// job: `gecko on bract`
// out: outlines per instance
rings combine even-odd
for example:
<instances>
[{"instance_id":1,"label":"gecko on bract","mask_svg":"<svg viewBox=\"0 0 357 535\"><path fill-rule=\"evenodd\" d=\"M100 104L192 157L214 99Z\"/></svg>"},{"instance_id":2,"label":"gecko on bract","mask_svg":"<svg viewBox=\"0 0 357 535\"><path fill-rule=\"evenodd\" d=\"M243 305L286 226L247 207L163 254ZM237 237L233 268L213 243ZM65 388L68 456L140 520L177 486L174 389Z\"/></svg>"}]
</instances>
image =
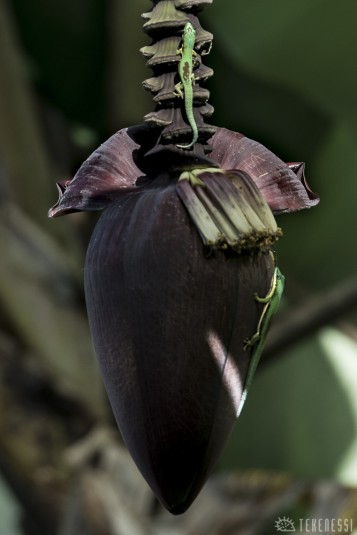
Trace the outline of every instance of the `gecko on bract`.
<instances>
[{"instance_id":1,"label":"gecko on bract","mask_svg":"<svg viewBox=\"0 0 357 535\"><path fill-rule=\"evenodd\" d=\"M198 141L198 130L193 111L193 86L195 79L193 72L193 58L196 54L194 48L196 35L196 31L191 23L187 23L184 28L182 39L182 47L176 52L181 54L181 58L178 69L181 81L175 87L175 94L181 98L184 98L184 102L187 119L192 129L193 135L192 141L187 145L176 145L180 148L187 149L193 146Z\"/></svg>"},{"instance_id":2,"label":"gecko on bract","mask_svg":"<svg viewBox=\"0 0 357 535\"><path fill-rule=\"evenodd\" d=\"M255 298L258 302L266 304L265 305L258 324L257 330L252 337L246 340L244 347L245 350L254 347L253 353L244 388L237 414L239 417L246 399L248 391L250 387L264 348L267 335L271 322L278 309L284 288L285 278L276 265L273 276L270 289L265 297L260 297L255 294Z\"/></svg>"}]
</instances>

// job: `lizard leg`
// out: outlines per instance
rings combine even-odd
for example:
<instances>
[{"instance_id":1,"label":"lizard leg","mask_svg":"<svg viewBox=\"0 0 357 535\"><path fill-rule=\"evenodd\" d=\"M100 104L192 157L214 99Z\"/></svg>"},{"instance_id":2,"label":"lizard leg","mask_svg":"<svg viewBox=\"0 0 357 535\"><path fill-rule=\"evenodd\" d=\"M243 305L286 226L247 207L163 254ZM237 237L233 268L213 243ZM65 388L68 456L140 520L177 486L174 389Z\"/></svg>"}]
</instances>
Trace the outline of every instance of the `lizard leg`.
<instances>
[{"instance_id":1,"label":"lizard leg","mask_svg":"<svg viewBox=\"0 0 357 535\"><path fill-rule=\"evenodd\" d=\"M256 301L266 304L265 305L261 315L258 323L257 330L251 338L247 338L244 342L244 346L243 349L246 350L250 348L259 341L261 334L261 328L272 299L276 290L277 281L276 277L277 277L275 270L272 280L270 289L265 297L259 297L256 293L255 296Z\"/></svg>"},{"instance_id":2,"label":"lizard leg","mask_svg":"<svg viewBox=\"0 0 357 535\"><path fill-rule=\"evenodd\" d=\"M174 94L179 97L182 98L184 97L183 90L183 86L182 81L175 85L175 87Z\"/></svg>"}]
</instances>

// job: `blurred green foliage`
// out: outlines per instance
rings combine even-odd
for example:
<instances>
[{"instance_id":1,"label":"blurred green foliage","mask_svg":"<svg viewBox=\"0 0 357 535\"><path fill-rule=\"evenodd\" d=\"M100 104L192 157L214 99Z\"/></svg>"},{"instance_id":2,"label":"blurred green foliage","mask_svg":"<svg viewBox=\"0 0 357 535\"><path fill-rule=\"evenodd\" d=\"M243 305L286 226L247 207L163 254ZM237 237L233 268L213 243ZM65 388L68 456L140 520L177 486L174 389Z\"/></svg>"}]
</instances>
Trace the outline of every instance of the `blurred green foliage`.
<instances>
[{"instance_id":1,"label":"blurred green foliage","mask_svg":"<svg viewBox=\"0 0 357 535\"><path fill-rule=\"evenodd\" d=\"M14 497L12 493L4 481L0 477L0 508L1 528L4 534L9 535L22 535L18 524L19 508Z\"/></svg>"},{"instance_id":2,"label":"blurred green foliage","mask_svg":"<svg viewBox=\"0 0 357 535\"><path fill-rule=\"evenodd\" d=\"M329 286L356 273L357 255L355 244L357 183L356 72L351 63L357 44L355 25L357 5L353 0L336 3L320 0L278 1L252 0L228 0L214 4L212 22L217 44L214 90L214 96L218 95L218 109L234 129L241 130L275 150L286 161L306 160L307 177L311 187L321 196L321 204L309 212L279 217L285 236L278 247L280 265L287 276L287 295L289 299L289 281L298 280L309 292L328 291ZM345 482L357 484L357 399L354 394L357 377L357 344L335 331L328 336L323 330L317 337L303 342L260 373L222 462L223 466L278 468L309 477L336 477ZM230 107L224 103L229 93ZM231 113L234 105L238 113Z\"/></svg>"},{"instance_id":3,"label":"blurred green foliage","mask_svg":"<svg viewBox=\"0 0 357 535\"><path fill-rule=\"evenodd\" d=\"M15 13L30 72L41 95L50 103L61 110L69 120L83 123L97 129L103 127L105 86L105 72L107 52L105 13L105 2L101 0L81 0L71 1L54 0L50 2L43 0L33 0L26 2L19 0L10 0Z\"/></svg>"},{"instance_id":4,"label":"blurred green foliage","mask_svg":"<svg viewBox=\"0 0 357 535\"><path fill-rule=\"evenodd\" d=\"M327 291L331 285L356 272L357 250L355 243L357 183L357 127L357 71L355 67L357 4L355 0L343 0L337 3L325 0L216 0L204 13L204 27L215 34L213 53L204 62L215 69L215 78L210 82L211 102L217 109L212 122L241 132L263 143L286 161L305 161L308 181L321 198L321 204L309 212L280 216L279 221L285 235L278 247L280 265L287 278L286 301L291 301L290 281L298 281L308 292ZM253 467L278 468L307 476L322 477L331 476L357 483L357 446L357 400L352 391L357 375L353 360L357 358L357 345L350 341L349 353L355 356L346 359L346 339L335 330L332 338L324 331L317 336L300 344L259 373L222 462L223 467ZM111 1L101 0L30 0L11 0L29 74L42 100L62 114L69 126L80 125L94 131L102 141L112 133L108 117L112 105L107 92L109 59L112 53L108 33ZM130 43L141 31L140 13L150 9L150 1L131 0L132 8L137 10L137 29L119 20L115 30L123 33L123 43ZM129 108L133 124L141 120L138 115L142 102ZM81 150L88 138L88 154L92 148L89 135L81 138ZM121 72L123 86L128 83L128 70ZM125 126L118 115L117 128ZM81 161L73 160L73 170ZM147 43L142 34L142 45Z\"/></svg>"}]
</instances>

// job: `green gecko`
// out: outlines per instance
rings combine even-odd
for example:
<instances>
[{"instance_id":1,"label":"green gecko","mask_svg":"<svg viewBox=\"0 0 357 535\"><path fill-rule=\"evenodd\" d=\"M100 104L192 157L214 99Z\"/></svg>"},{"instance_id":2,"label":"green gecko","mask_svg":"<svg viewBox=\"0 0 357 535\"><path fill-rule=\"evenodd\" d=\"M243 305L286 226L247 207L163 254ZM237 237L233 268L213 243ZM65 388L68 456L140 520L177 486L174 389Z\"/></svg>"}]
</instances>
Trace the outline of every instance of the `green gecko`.
<instances>
[{"instance_id":1,"label":"green gecko","mask_svg":"<svg viewBox=\"0 0 357 535\"><path fill-rule=\"evenodd\" d=\"M193 111L193 86L195 79L193 72L193 59L196 54L194 48L196 35L196 31L192 24L189 21L184 28L182 39L182 47L176 52L181 55L178 70L181 80L175 87L175 95L184 98L184 102L187 119L192 129L193 135L192 141L187 145L176 145L180 148L187 149L193 146L198 141L198 130Z\"/></svg>"},{"instance_id":2,"label":"green gecko","mask_svg":"<svg viewBox=\"0 0 357 535\"><path fill-rule=\"evenodd\" d=\"M256 293L255 298L258 302L265 304L263 311L259 320L256 333L250 338L245 341L244 350L254 347L253 353L244 387L243 393L237 413L237 417L239 416L244 404L263 350L270 325L271 322L278 309L284 287L285 278L277 266L275 268L270 289L265 297L259 297Z\"/></svg>"}]
</instances>

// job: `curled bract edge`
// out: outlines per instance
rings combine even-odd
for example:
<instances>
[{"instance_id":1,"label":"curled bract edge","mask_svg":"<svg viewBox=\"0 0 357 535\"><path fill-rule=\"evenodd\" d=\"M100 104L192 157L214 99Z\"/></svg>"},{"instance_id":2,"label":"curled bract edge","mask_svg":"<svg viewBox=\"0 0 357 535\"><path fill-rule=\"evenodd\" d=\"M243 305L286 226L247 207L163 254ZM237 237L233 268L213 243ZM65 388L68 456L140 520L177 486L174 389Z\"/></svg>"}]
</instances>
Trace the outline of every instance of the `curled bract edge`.
<instances>
[{"instance_id":1,"label":"curled bract edge","mask_svg":"<svg viewBox=\"0 0 357 535\"><path fill-rule=\"evenodd\" d=\"M49 210L49 217L56 217L78 211L89 211L102 210L125 193L158 187L157 173L153 171L144 155L150 150L152 130L146 124L119 130L92 153L82 165L72 180L58 183L59 195L58 202ZM315 206L319 201L319 197L309 188L305 176L303 163L285 163L273 153L259 143L246 137L242 134L218 127L210 142L212 149L210 158L220 168L226 170L238 170L246 172L257 186L274 214L294 212Z\"/></svg>"}]
</instances>

